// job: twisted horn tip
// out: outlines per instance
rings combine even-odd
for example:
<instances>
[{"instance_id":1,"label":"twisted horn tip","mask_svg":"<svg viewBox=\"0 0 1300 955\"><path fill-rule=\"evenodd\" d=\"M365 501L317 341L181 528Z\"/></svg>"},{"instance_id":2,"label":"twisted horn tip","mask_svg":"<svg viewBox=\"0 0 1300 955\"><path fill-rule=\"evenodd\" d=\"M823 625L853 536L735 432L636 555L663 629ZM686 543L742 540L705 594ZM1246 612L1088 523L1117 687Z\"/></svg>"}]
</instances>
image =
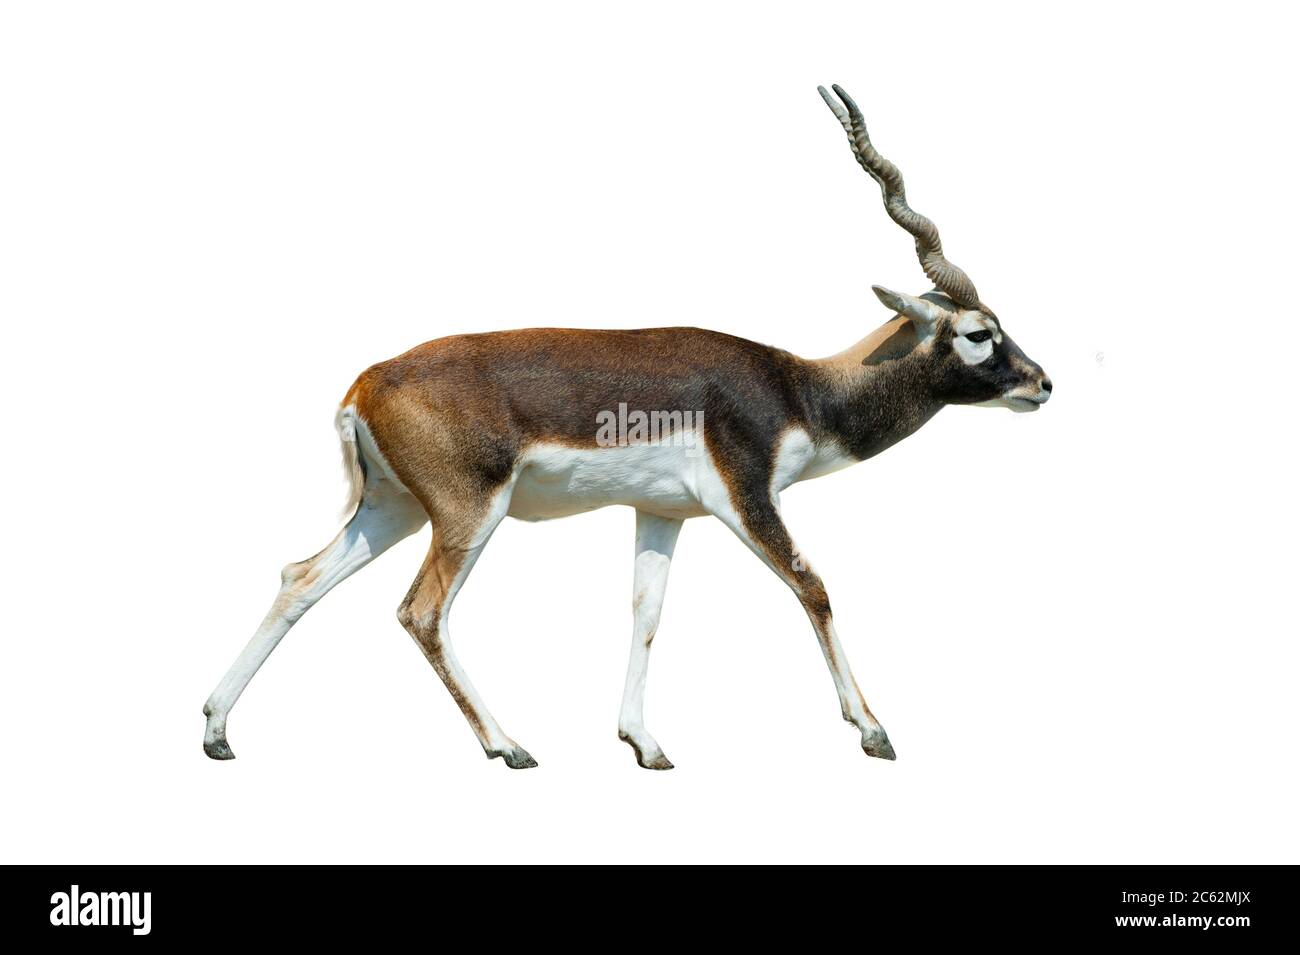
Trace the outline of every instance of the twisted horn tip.
<instances>
[{"instance_id":1,"label":"twisted horn tip","mask_svg":"<svg viewBox=\"0 0 1300 955\"><path fill-rule=\"evenodd\" d=\"M860 111L856 103L850 95L841 87L837 84L832 84L832 89L835 93L844 103L850 112L856 116L860 115Z\"/></svg>"}]
</instances>

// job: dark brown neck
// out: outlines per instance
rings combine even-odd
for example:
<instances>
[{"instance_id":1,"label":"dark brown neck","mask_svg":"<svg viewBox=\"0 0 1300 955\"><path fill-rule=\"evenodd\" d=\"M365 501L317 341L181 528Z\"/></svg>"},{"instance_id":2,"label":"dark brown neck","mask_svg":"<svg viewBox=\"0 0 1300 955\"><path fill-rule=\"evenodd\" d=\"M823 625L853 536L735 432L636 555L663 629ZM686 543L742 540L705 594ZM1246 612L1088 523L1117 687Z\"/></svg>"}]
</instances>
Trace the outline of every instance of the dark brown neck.
<instances>
[{"instance_id":1,"label":"dark brown neck","mask_svg":"<svg viewBox=\"0 0 1300 955\"><path fill-rule=\"evenodd\" d=\"M932 395L925 351L917 347L917 339L907 319L896 318L839 355L811 362L807 398L817 441L833 440L859 460L872 456L914 433L937 413L944 404Z\"/></svg>"}]
</instances>

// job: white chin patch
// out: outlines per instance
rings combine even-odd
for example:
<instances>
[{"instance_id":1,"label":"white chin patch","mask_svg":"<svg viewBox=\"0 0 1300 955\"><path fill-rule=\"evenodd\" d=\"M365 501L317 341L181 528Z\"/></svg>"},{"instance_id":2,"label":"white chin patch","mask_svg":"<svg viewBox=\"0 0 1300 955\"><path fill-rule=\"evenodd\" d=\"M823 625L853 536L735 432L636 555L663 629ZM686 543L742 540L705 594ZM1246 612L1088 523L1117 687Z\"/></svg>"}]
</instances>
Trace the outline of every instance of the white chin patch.
<instances>
[{"instance_id":1,"label":"white chin patch","mask_svg":"<svg viewBox=\"0 0 1300 955\"><path fill-rule=\"evenodd\" d=\"M1017 397L1008 397L1003 399L1007 408L1019 413L1036 411L1041 407L1040 403L1025 398Z\"/></svg>"},{"instance_id":2,"label":"white chin patch","mask_svg":"<svg viewBox=\"0 0 1300 955\"><path fill-rule=\"evenodd\" d=\"M988 401L975 403L979 407L1007 408L1018 413L1036 411L1041 406L1041 402L1036 402L1026 398L1015 396L1002 396Z\"/></svg>"}]
</instances>

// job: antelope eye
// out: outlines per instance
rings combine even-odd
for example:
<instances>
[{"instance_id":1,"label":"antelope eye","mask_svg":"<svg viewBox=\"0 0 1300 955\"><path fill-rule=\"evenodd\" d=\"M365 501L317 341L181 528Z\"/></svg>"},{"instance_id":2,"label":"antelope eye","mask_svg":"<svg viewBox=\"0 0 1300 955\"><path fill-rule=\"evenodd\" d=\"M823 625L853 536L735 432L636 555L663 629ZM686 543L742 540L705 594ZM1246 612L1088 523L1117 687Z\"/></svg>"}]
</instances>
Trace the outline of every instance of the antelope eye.
<instances>
[{"instance_id":1,"label":"antelope eye","mask_svg":"<svg viewBox=\"0 0 1300 955\"><path fill-rule=\"evenodd\" d=\"M967 334L964 338L973 343L979 343L987 341L992 338L992 332L986 329L982 329Z\"/></svg>"}]
</instances>

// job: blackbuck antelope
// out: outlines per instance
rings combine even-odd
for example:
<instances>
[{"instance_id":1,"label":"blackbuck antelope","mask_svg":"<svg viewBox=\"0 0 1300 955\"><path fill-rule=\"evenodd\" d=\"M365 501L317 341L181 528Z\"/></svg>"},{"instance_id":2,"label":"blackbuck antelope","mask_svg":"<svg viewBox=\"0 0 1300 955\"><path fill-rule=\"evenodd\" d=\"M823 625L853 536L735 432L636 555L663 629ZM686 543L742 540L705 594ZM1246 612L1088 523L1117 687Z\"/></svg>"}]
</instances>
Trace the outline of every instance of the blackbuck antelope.
<instances>
[{"instance_id":1,"label":"blackbuck antelope","mask_svg":"<svg viewBox=\"0 0 1300 955\"><path fill-rule=\"evenodd\" d=\"M494 719L454 654L447 627L452 603L494 530L506 516L532 521L563 517L609 505L629 505L636 510L632 647L617 731L646 769L673 767L643 722L644 684L674 548L683 520L710 514L722 521L793 590L807 613L836 687L842 716L861 732L861 746L870 757L895 758L888 736L863 699L835 631L827 590L796 546L780 515L779 493L791 485L872 457L916 431L947 404L1002 406L1033 411L1049 399L1052 382L1007 336L967 275L944 257L936 225L907 206L901 172L874 149L856 103L839 87L818 90L845 129L855 158L881 187L886 211L914 240L923 270L935 289L917 297L874 286L875 294L896 316L853 346L827 359L807 360L767 345L696 327L625 330L530 329L439 338L366 370L346 393L336 419L350 491L348 524L320 554L284 568L279 595L256 633L206 703L205 753L218 760L234 757L226 738L227 715L251 678L293 624L330 589L428 522L433 536L422 566L397 614L463 712L489 758L501 757L512 768L534 767L536 762Z\"/></svg>"}]
</instances>

